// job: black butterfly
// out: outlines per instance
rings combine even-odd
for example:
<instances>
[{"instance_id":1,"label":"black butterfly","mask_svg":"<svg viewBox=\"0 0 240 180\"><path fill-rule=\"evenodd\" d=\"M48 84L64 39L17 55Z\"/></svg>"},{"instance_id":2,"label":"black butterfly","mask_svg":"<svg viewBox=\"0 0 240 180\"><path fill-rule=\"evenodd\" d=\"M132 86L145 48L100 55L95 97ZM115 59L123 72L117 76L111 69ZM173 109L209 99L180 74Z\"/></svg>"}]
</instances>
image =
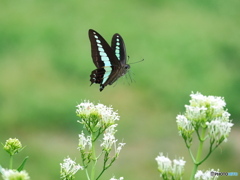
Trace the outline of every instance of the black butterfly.
<instances>
[{"instance_id":1,"label":"black butterfly","mask_svg":"<svg viewBox=\"0 0 240 180\"><path fill-rule=\"evenodd\" d=\"M93 61L97 69L93 70L90 76L91 86L93 83L100 84L100 90L101 92L104 88L104 87L108 85L112 85L118 78L126 74L128 70L130 67L130 65L126 64L126 51L124 42L122 38L119 34L114 34L112 38L111 47L109 45L101 35L95 31L91 29L89 31L89 37L91 44L91 52Z\"/></svg>"}]
</instances>

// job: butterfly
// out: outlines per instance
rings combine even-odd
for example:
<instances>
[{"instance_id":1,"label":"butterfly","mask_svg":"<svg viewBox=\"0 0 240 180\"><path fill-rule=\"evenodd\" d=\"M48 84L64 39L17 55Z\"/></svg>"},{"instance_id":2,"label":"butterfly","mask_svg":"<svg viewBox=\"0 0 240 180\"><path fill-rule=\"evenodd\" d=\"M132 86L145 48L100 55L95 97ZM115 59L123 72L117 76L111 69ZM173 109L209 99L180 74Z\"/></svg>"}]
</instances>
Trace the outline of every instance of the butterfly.
<instances>
[{"instance_id":1,"label":"butterfly","mask_svg":"<svg viewBox=\"0 0 240 180\"><path fill-rule=\"evenodd\" d=\"M111 45L111 47L100 34L95 31L91 29L89 31L89 37L91 45L91 55L94 63L97 69L93 70L90 76L91 86L93 83L100 84L100 91L102 91L107 85L111 85L120 77L126 74L130 68L130 64L126 64L126 50L124 42L122 37L118 34L117 33L113 35Z\"/></svg>"}]
</instances>

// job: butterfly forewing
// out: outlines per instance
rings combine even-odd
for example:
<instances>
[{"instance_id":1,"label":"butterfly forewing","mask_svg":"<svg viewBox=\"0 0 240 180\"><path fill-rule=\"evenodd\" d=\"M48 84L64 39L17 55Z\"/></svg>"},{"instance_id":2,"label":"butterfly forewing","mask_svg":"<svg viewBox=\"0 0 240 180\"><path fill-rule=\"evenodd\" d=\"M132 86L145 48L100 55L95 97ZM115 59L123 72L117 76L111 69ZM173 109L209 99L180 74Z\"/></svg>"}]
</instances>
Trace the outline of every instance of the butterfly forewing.
<instances>
[{"instance_id":1,"label":"butterfly forewing","mask_svg":"<svg viewBox=\"0 0 240 180\"><path fill-rule=\"evenodd\" d=\"M126 64L126 51L124 42L122 37L118 34L114 34L112 38L111 48L112 48L115 54L118 59L119 60L120 60L122 64Z\"/></svg>"},{"instance_id":2,"label":"butterfly forewing","mask_svg":"<svg viewBox=\"0 0 240 180\"><path fill-rule=\"evenodd\" d=\"M91 49L92 57L93 61L97 68L100 68L106 66L118 65L118 63L114 53L113 52L111 48L105 40L100 34L95 31L90 29L89 32L89 37L91 44Z\"/></svg>"}]
</instances>

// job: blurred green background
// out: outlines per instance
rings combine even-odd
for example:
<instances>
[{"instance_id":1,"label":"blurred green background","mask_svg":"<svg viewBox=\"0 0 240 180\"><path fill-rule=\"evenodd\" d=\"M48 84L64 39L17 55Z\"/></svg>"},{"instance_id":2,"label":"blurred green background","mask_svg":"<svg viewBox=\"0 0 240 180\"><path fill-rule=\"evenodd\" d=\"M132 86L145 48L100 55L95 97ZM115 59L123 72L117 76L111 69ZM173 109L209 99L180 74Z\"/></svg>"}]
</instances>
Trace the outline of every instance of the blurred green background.
<instances>
[{"instance_id":1,"label":"blurred green background","mask_svg":"<svg viewBox=\"0 0 240 180\"><path fill-rule=\"evenodd\" d=\"M120 1L68 0L23 0L19 1L9 0L0 0L0 143L11 137L18 137L26 147L23 152L16 157L15 168L22 158L29 154L30 158L25 167L33 180L42 180L59 179L60 164L67 155L80 161L80 155L77 150L78 136L82 128L76 121L75 106L86 99L96 103L100 102L106 105L112 105L121 117L116 135L119 140L127 143L115 164L110 168L102 179L109 179L113 176L134 180L159 179L155 157L162 151L172 159L184 156L186 163L184 179L188 179L192 169L192 164L183 141L178 134L175 119L178 114L184 111L184 105L188 103L190 93L198 91L205 95L223 96L235 125L229 137L229 141L221 145L199 169L205 170L210 168L219 169L223 172L240 172L239 146L240 90L240 0L204 0L198 1L184 0L180 1L168 0L124 0ZM95 68L90 55L90 44L87 33L90 28L97 30L109 43L114 33L120 33L125 41L130 63L144 59L144 62L131 65L131 72L134 83L126 76L118 80L116 85L106 87L103 92L99 92L99 85L90 85L89 76L91 72ZM0 149L0 164L5 167L8 159L7 154ZM222 177L222 179L239 179L236 177Z\"/></svg>"}]
</instances>

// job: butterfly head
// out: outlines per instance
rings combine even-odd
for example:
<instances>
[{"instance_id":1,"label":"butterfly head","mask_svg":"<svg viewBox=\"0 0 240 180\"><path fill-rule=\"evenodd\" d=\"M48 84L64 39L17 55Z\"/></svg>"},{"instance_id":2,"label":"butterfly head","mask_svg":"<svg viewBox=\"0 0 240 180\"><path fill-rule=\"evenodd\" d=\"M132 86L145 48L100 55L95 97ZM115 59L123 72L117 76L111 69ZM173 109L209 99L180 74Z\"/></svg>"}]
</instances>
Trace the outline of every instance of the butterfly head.
<instances>
[{"instance_id":1,"label":"butterfly head","mask_svg":"<svg viewBox=\"0 0 240 180\"><path fill-rule=\"evenodd\" d=\"M125 64L124 69L125 67L125 71L126 70L130 69L130 65L129 64Z\"/></svg>"}]
</instances>

